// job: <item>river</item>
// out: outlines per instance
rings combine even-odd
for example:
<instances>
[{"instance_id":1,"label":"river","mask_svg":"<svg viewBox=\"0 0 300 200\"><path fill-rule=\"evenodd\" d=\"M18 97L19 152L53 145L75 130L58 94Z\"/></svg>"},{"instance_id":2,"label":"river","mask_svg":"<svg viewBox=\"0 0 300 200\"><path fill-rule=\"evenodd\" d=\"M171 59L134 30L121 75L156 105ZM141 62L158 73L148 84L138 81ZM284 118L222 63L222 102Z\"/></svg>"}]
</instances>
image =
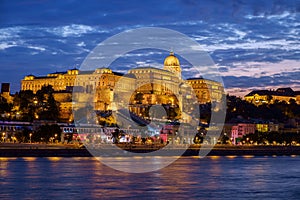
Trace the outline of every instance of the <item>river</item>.
<instances>
[{"instance_id":1,"label":"river","mask_svg":"<svg viewBox=\"0 0 300 200\"><path fill-rule=\"evenodd\" d=\"M144 199L245 199L300 199L300 156L254 157L244 156L232 157L234 156L220 157L213 156L200 159L196 157L182 157L170 165L160 170L146 173L128 173L112 169L93 158L63 158L59 157L45 158L0 158L0 199L117 199L121 198ZM120 163L124 162L124 167L128 161L120 159Z\"/></svg>"}]
</instances>

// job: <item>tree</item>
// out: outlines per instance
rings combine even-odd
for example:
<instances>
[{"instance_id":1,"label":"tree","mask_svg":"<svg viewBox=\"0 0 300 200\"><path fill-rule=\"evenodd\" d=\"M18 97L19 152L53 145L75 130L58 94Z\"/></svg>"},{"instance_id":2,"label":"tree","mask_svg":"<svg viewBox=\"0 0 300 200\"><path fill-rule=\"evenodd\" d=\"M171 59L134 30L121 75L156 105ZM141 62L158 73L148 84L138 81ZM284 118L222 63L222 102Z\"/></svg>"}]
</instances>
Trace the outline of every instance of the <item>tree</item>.
<instances>
[{"instance_id":1,"label":"tree","mask_svg":"<svg viewBox=\"0 0 300 200\"><path fill-rule=\"evenodd\" d=\"M54 90L52 86L50 85L45 85L43 86L42 87L42 88L36 92L36 96L39 102L43 102L47 97L46 96L54 93Z\"/></svg>"},{"instance_id":2,"label":"tree","mask_svg":"<svg viewBox=\"0 0 300 200\"><path fill-rule=\"evenodd\" d=\"M0 114L6 113L11 111L12 107L12 104L7 102L6 98L5 98L1 96L0 97Z\"/></svg>"},{"instance_id":3,"label":"tree","mask_svg":"<svg viewBox=\"0 0 300 200\"><path fill-rule=\"evenodd\" d=\"M26 91L20 91L20 92L15 94L13 101L13 107L15 111L21 113L22 117L21 119L24 121L32 121L34 118L35 108L33 103L35 95L34 96L33 91L29 90L24 90Z\"/></svg>"},{"instance_id":4,"label":"tree","mask_svg":"<svg viewBox=\"0 0 300 200\"><path fill-rule=\"evenodd\" d=\"M32 141L38 142L45 141L47 143L52 140L54 139L60 141L61 135L61 131L60 127L56 124L51 125L45 124L47 125L41 125L36 132L32 134Z\"/></svg>"},{"instance_id":5,"label":"tree","mask_svg":"<svg viewBox=\"0 0 300 200\"><path fill-rule=\"evenodd\" d=\"M273 96L269 94L268 96L267 94L267 102L270 103L272 101L273 97Z\"/></svg>"},{"instance_id":6,"label":"tree","mask_svg":"<svg viewBox=\"0 0 300 200\"><path fill-rule=\"evenodd\" d=\"M230 138L226 135L224 135L220 138L221 144L229 144L230 142Z\"/></svg>"},{"instance_id":7,"label":"tree","mask_svg":"<svg viewBox=\"0 0 300 200\"><path fill-rule=\"evenodd\" d=\"M32 131L27 128L24 128L22 131L18 132L15 133L15 136L17 140L19 143L23 142L23 143L31 141L30 140L30 134Z\"/></svg>"},{"instance_id":8,"label":"tree","mask_svg":"<svg viewBox=\"0 0 300 200\"><path fill-rule=\"evenodd\" d=\"M59 103L56 101L55 100L53 94L54 91L51 85L47 85L49 86L44 86L40 89L42 90L37 91L36 96L38 100L39 104L38 103L39 110L38 114L40 119L51 120L58 120L59 118Z\"/></svg>"},{"instance_id":9,"label":"tree","mask_svg":"<svg viewBox=\"0 0 300 200\"><path fill-rule=\"evenodd\" d=\"M200 105L200 119L209 123L210 123L211 115L212 110L211 112L211 110L212 106L211 108L211 103L208 103Z\"/></svg>"},{"instance_id":10,"label":"tree","mask_svg":"<svg viewBox=\"0 0 300 200\"><path fill-rule=\"evenodd\" d=\"M199 133L197 133L194 138L193 141L195 144L199 144L203 143L204 138L203 135L202 135Z\"/></svg>"}]
</instances>

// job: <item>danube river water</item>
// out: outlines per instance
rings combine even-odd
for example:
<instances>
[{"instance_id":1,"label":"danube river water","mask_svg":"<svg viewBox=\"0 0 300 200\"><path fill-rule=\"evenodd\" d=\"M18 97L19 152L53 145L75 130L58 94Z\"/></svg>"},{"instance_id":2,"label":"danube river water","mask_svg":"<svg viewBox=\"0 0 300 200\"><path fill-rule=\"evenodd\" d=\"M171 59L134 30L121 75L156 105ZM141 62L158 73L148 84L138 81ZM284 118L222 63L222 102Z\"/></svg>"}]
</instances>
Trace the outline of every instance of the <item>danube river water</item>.
<instances>
[{"instance_id":1,"label":"danube river water","mask_svg":"<svg viewBox=\"0 0 300 200\"><path fill-rule=\"evenodd\" d=\"M0 158L0 199L117 199L121 198L146 199L255 199L300 199L300 156L262 157L254 157L244 156L230 157L209 157L203 158L189 157L179 158L176 162L161 170L147 173L130 174L109 168L93 158ZM129 160L123 159L119 159L120 163L124 162L124 167Z\"/></svg>"}]
</instances>

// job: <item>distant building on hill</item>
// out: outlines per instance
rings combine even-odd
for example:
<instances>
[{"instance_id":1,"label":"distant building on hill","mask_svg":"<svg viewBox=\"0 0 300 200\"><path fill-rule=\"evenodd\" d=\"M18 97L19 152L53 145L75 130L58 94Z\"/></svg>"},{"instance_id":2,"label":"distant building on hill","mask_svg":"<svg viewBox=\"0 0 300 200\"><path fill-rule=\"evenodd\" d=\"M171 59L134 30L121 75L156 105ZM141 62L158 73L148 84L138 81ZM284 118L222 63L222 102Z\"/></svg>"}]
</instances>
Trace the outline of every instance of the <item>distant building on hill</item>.
<instances>
[{"instance_id":1,"label":"distant building on hill","mask_svg":"<svg viewBox=\"0 0 300 200\"><path fill-rule=\"evenodd\" d=\"M291 100L296 100L294 101L298 104L300 104L300 91L295 91L292 89L288 87L289 88L279 88L276 90L255 90L251 92L244 97L245 100L256 105L267 104L271 104L277 101L283 101L288 102Z\"/></svg>"}]
</instances>

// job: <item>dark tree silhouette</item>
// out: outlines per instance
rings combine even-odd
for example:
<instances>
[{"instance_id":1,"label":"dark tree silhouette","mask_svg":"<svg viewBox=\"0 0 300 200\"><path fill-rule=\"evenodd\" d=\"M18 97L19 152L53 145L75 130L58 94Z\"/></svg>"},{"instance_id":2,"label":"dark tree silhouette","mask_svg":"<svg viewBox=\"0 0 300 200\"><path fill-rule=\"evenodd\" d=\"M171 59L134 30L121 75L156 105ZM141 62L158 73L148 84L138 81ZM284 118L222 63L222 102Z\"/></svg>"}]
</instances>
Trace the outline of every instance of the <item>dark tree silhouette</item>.
<instances>
[{"instance_id":1,"label":"dark tree silhouette","mask_svg":"<svg viewBox=\"0 0 300 200\"><path fill-rule=\"evenodd\" d=\"M56 124L50 125L46 124L39 127L37 131L32 134L32 141L39 142L43 141L47 143L51 140L49 139L52 138L56 140L60 141L61 135L61 131L60 127ZM56 138L55 136L56 134Z\"/></svg>"}]
</instances>

